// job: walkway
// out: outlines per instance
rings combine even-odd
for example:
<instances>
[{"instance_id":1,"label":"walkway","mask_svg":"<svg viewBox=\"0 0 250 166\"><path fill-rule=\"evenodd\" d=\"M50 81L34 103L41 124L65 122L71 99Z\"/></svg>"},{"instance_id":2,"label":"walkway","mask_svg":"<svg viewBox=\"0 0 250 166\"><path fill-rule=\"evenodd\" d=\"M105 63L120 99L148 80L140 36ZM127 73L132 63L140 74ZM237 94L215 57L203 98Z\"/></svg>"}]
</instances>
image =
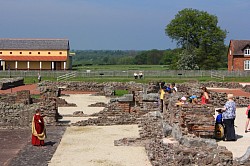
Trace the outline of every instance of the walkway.
<instances>
[{"instance_id":1,"label":"walkway","mask_svg":"<svg viewBox=\"0 0 250 166\"><path fill-rule=\"evenodd\" d=\"M240 89L235 89L221 88L207 88L210 90L216 92L223 92L229 94L227 93L231 93L235 96L239 96L250 97L250 93L248 92L246 92Z\"/></svg>"},{"instance_id":2,"label":"walkway","mask_svg":"<svg viewBox=\"0 0 250 166\"><path fill-rule=\"evenodd\" d=\"M235 126L236 133L238 137L238 140L234 142L220 141L219 140L218 145L223 146L224 146L230 151L233 153L233 157L240 157L245 154L245 153L247 149L250 145L250 132L246 133L244 132L245 130L246 115L245 114L246 108L237 108L236 115ZM249 126L250 128L250 125Z\"/></svg>"},{"instance_id":3,"label":"walkway","mask_svg":"<svg viewBox=\"0 0 250 166\"><path fill-rule=\"evenodd\" d=\"M37 84L27 84L29 85L24 85L8 89L4 90L0 90L0 94L16 93L18 91L26 90L30 90L30 94L40 94L40 92L37 86Z\"/></svg>"}]
</instances>

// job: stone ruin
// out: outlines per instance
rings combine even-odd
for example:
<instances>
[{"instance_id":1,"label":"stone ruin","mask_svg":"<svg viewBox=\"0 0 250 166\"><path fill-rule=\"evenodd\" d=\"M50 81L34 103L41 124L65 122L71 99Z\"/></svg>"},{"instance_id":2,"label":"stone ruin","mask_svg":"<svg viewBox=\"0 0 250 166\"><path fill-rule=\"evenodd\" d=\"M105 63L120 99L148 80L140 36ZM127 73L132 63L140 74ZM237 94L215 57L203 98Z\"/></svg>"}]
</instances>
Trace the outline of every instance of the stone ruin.
<instances>
[{"instance_id":1,"label":"stone ruin","mask_svg":"<svg viewBox=\"0 0 250 166\"><path fill-rule=\"evenodd\" d=\"M119 140L115 140L114 143L117 146L144 146L152 165L238 165L242 163L233 159L232 153L224 147L220 147L213 138L214 134L214 110L216 106L224 106L226 94L222 93L211 92L213 100L211 100L213 104L203 106L190 104L182 107L176 107L175 104L178 98L188 93L198 95L202 92L196 87L209 86L209 84L187 84L181 84L178 86L179 92L174 95L168 96L164 99L166 104L166 109L163 115L159 112L158 93L157 94L159 88L158 83L151 83L147 85L127 83L114 83L102 85L103 84L94 84L93 87L88 83L87 91L102 88L97 92L100 94L112 95L112 91L115 89L127 89L131 93L118 98L112 98L103 111L91 115L93 118L75 123L74 126L98 125L98 126L115 125L138 124L140 129L140 138L124 138ZM248 98L242 97L236 97L236 102L242 100L239 106L245 106L247 102ZM228 83L225 85L233 88L240 87L236 84L230 84ZM212 83L212 86L223 86L223 83L218 84ZM247 159L245 163L249 162Z\"/></svg>"},{"instance_id":2,"label":"stone ruin","mask_svg":"<svg viewBox=\"0 0 250 166\"><path fill-rule=\"evenodd\" d=\"M224 147L220 147L213 138L214 130L214 106L220 106L225 103L224 93L212 93L212 98L214 98L213 105L194 105L190 104L182 107L176 107L175 103L179 97L186 95L187 91L190 94L201 94L198 87L205 86L209 87L209 84L201 84L197 83L191 84L178 84L178 92L174 95L166 95L165 99L165 110L163 114L159 113L158 91L159 87L159 83L150 83L147 85L132 83L102 83L60 82L56 85L49 82L42 82L43 86L40 87L41 93L41 99L35 99L31 98L29 92L20 92L16 94L11 94L9 97L1 96L0 111L0 127L13 126L29 126L34 112L36 108L40 108L49 124L55 124L60 117L57 110L60 100L57 98L59 89L55 86L66 86L66 90L73 90L94 91L102 95L112 96L115 89L126 89L131 93L119 98L112 97L110 102L103 111L91 115L93 118L75 123L74 126L98 125L102 126L113 125L138 124L140 137L138 138L125 138L113 141L116 146L144 146L148 155L150 161L153 166L162 165L237 165L250 163L248 157L242 157L241 160L233 160L232 153ZM228 84L225 86L237 87L237 84ZM222 86L222 84L209 83L215 86ZM241 107L247 103L242 101ZM103 106L101 102L95 104ZM245 100L245 98L240 98L237 100Z\"/></svg>"},{"instance_id":3,"label":"stone ruin","mask_svg":"<svg viewBox=\"0 0 250 166\"><path fill-rule=\"evenodd\" d=\"M232 153L225 148L218 146L216 142L213 138L214 132L214 105L208 105L204 106L200 105L187 105L183 107L176 107L175 104L179 96L184 95L181 93L166 97L166 110L164 114L159 113L158 94L146 94L142 87L139 91L133 91L133 93L116 99L111 99L111 103L102 111L98 113L92 114L93 118L75 123L74 126L98 125L98 126L134 124L138 124L140 128L140 138L124 138L119 140L115 140L114 143L117 146L145 146L147 153L152 165L156 166L157 165L232 165L237 162L233 160Z\"/></svg>"},{"instance_id":4,"label":"stone ruin","mask_svg":"<svg viewBox=\"0 0 250 166\"><path fill-rule=\"evenodd\" d=\"M30 127L33 115L34 115L36 110L40 109L45 121L46 125L60 125L57 120L63 117L58 113L58 106L77 106L74 104L68 103L64 100L57 97L58 88L54 87L40 87L41 91L40 98L33 98L28 90L19 91L15 93L8 94L4 94L0 95L0 128L23 128Z\"/></svg>"},{"instance_id":5,"label":"stone ruin","mask_svg":"<svg viewBox=\"0 0 250 166\"><path fill-rule=\"evenodd\" d=\"M0 88L1 90L5 90L11 88L19 86L24 85L24 79L22 77L18 77L16 78L1 78L0 81Z\"/></svg>"}]
</instances>

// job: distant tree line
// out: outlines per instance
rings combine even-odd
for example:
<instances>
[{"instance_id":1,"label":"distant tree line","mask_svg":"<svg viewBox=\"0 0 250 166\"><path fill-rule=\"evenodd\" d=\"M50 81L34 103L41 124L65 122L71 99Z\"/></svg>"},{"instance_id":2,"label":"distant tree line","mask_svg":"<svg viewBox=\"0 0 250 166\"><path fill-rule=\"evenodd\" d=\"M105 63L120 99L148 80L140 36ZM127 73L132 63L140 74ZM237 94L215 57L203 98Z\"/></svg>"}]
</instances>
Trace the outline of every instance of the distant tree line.
<instances>
[{"instance_id":1,"label":"distant tree line","mask_svg":"<svg viewBox=\"0 0 250 166\"><path fill-rule=\"evenodd\" d=\"M180 69L178 68L180 57L182 56L183 50L182 48L178 48L174 49L160 50L155 49L151 50L139 50L141 51L135 50L83 50L79 50L73 51L77 54L73 57L73 67L83 66L94 65L168 65L170 70L171 69ZM226 46L224 46L224 60L220 63L220 67L223 68L227 67L227 59L226 55L227 51ZM207 68L202 68L205 69Z\"/></svg>"},{"instance_id":2,"label":"distant tree line","mask_svg":"<svg viewBox=\"0 0 250 166\"><path fill-rule=\"evenodd\" d=\"M143 51L121 50L81 50L75 51L76 54L73 58L73 66L94 65L168 65L170 69L188 70L201 69L210 69L227 68L227 48L224 44L224 40L226 37L227 31L221 29L218 25L218 19L215 15L211 15L207 12L194 9L190 9L186 8L178 12L173 20L166 26L165 31L166 35L170 37L172 40L177 42L177 48L175 49L159 50L155 49Z\"/></svg>"}]
</instances>

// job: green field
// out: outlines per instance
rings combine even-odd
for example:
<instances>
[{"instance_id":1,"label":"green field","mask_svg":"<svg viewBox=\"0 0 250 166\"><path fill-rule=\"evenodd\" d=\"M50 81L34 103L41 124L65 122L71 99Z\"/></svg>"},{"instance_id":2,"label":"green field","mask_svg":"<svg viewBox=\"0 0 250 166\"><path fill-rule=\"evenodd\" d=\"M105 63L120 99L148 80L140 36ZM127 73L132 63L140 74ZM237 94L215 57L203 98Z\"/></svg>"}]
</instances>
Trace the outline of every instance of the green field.
<instances>
[{"instance_id":1,"label":"green field","mask_svg":"<svg viewBox=\"0 0 250 166\"><path fill-rule=\"evenodd\" d=\"M239 78L226 77L224 81L210 78L211 77L173 77L169 78L165 77L147 77L143 79L136 79L136 80L132 77L128 78L124 77L108 77L90 78L80 77L76 77L68 80L66 81L75 81L94 82L100 82L98 83L107 82L128 82L133 81L138 83L142 83L157 82L163 81L171 83L172 82L179 83L188 82L192 82L196 81L203 82L213 81L222 82L250 82L250 78L248 77L237 77ZM24 79L24 83L27 84L37 83L38 82L36 77L25 77ZM56 81L56 78L52 77L43 77L43 79L42 81L46 80L51 81Z\"/></svg>"},{"instance_id":2,"label":"green field","mask_svg":"<svg viewBox=\"0 0 250 166\"><path fill-rule=\"evenodd\" d=\"M117 70L121 71L126 70L124 71L133 70L143 70L141 71L150 70L169 70L168 65L91 65L89 66L83 66L72 68L75 70L92 70L96 71L103 70L101 71L106 70Z\"/></svg>"}]
</instances>

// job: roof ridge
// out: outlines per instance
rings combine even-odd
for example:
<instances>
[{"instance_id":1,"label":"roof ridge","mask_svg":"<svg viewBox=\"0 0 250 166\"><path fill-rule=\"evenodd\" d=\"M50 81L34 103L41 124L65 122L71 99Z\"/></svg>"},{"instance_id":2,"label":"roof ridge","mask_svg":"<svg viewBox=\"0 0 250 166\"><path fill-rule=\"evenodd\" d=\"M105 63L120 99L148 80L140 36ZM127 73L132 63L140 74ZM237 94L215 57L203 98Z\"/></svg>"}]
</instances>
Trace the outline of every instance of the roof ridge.
<instances>
[{"instance_id":1,"label":"roof ridge","mask_svg":"<svg viewBox=\"0 0 250 166\"><path fill-rule=\"evenodd\" d=\"M0 38L0 40L68 40L70 39L64 38Z\"/></svg>"}]
</instances>

